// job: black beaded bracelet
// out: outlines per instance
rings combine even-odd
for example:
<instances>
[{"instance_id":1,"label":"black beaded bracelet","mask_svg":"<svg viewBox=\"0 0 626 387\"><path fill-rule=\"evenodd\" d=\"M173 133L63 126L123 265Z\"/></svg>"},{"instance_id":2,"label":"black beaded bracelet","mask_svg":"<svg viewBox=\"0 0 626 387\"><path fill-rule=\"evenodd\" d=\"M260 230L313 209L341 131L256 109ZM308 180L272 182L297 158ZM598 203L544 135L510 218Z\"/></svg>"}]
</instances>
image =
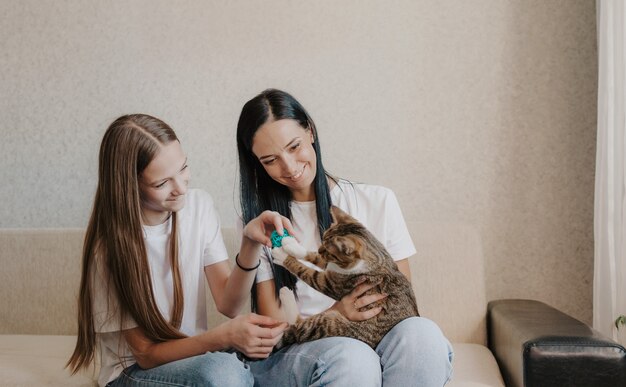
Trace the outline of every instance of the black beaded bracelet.
<instances>
[{"instance_id":1,"label":"black beaded bracelet","mask_svg":"<svg viewBox=\"0 0 626 387\"><path fill-rule=\"evenodd\" d=\"M255 266L251 268L246 268L241 265L238 260L239 253L238 255L237 253L235 260L237 265L241 270L246 271L252 271L258 268L259 267L261 262L260 259L256 266Z\"/></svg>"}]
</instances>

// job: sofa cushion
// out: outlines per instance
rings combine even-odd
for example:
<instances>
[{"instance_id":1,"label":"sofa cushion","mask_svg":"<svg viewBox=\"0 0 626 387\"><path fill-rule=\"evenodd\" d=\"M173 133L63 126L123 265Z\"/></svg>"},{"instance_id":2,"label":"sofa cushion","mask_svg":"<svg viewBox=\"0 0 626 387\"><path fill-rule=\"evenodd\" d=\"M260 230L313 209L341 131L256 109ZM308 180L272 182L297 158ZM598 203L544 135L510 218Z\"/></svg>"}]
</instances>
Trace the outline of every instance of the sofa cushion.
<instances>
[{"instance_id":1,"label":"sofa cushion","mask_svg":"<svg viewBox=\"0 0 626 387\"><path fill-rule=\"evenodd\" d=\"M72 353L76 342L76 336L24 335L0 335L0 372L1 377L0 384L8 386L92 386L96 385L97 372L92 369L87 370L72 376L64 367Z\"/></svg>"},{"instance_id":2,"label":"sofa cushion","mask_svg":"<svg viewBox=\"0 0 626 387\"><path fill-rule=\"evenodd\" d=\"M496 361L489 349L482 345L477 344L459 343L452 343L454 351L453 372L452 380L445 387L505 387L503 379L501 375Z\"/></svg>"},{"instance_id":3,"label":"sofa cushion","mask_svg":"<svg viewBox=\"0 0 626 387\"><path fill-rule=\"evenodd\" d=\"M486 345L486 304L483 258L480 236L474 227L462 223L406 222L418 253L410 261L412 283L415 293L420 314L436 322L451 342L472 343Z\"/></svg>"},{"instance_id":4,"label":"sofa cushion","mask_svg":"<svg viewBox=\"0 0 626 387\"><path fill-rule=\"evenodd\" d=\"M416 255L412 257L410 262L412 283L416 296L420 314L436 322L450 341L486 345L486 302L485 291L483 255L479 234L473 226L456 222L416 222L408 221L407 226L417 250ZM240 241L236 239L234 228L224 228L222 231L226 245L232 259L238 251ZM225 320L218 312L210 313L216 309L212 303L213 298L209 297L209 325L213 326ZM248 312L250 307L246 307L242 312Z\"/></svg>"},{"instance_id":5,"label":"sofa cushion","mask_svg":"<svg viewBox=\"0 0 626 387\"><path fill-rule=\"evenodd\" d=\"M72 376L64 367L74 348L76 340L75 336L25 335L0 335L0 372L2 376L1 385L13 386L96 386L97 370L89 369ZM490 351L484 346L475 344L453 343L455 355L454 360L454 372L453 379L445 386L450 387L505 387L496 362Z\"/></svg>"},{"instance_id":6,"label":"sofa cushion","mask_svg":"<svg viewBox=\"0 0 626 387\"><path fill-rule=\"evenodd\" d=\"M0 273L0 282L2 286L2 297L0 297L0 310L2 314L0 321L0 334L47 334L74 335L77 331L77 297L81 274L81 255L84 233L83 229L3 229L0 233L0 262L2 266Z\"/></svg>"},{"instance_id":7,"label":"sofa cushion","mask_svg":"<svg viewBox=\"0 0 626 387\"><path fill-rule=\"evenodd\" d=\"M0 234L0 262L4 268L0 272L3 295L0 299L0 309L3 313L0 322L0 384L16 386L93 386L97 371L91 370L71 377L64 367L75 346L75 336L48 336L76 334L76 297L80 280L80 259L84 229L57 229L13 230L1 229ZM482 255L479 236L471 226L455 223L407 223L418 252L411 262L412 280L421 314L437 322L455 348L454 377L449 387L504 386L491 352L481 345L461 343L485 343L485 316L486 307ZM240 244L232 228L224 228L223 233L232 260ZM209 304L210 326L227 320L217 312L211 300Z\"/></svg>"},{"instance_id":8,"label":"sofa cushion","mask_svg":"<svg viewBox=\"0 0 626 387\"><path fill-rule=\"evenodd\" d=\"M76 333L76 312L78 288L80 280L81 254L84 229L1 229L0 234L0 258L3 268L0 272L3 294L0 300L0 310L8 311L0 321L0 334L52 334L71 335ZM474 227L460 223L406 222L417 249L417 255L411 260L412 281L421 314L435 321L451 341L482 344L486 344L486 304L482 254L480 239ZM240 245L233 228L223 228L226 246L232 260ZM226 319L216 313L209 297L209 325L214 326ZM248 306L242 312L250 311Z\"/></svg>"}]
</instances>

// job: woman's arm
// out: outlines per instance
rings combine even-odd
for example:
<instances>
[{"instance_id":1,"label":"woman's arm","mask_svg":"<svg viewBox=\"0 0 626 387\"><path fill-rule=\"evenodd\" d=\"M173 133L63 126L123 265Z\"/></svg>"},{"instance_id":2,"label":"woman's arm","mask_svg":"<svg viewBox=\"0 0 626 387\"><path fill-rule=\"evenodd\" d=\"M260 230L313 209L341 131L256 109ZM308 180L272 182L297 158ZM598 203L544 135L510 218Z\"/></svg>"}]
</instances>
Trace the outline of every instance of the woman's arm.
<instances>
[{"instance_id":1,"label":"woman's arm","mask_svg":"<svg viewBox=\"0 0 626 387\"><path fill-rule=\"evenodd\" d=\"M146 337L143 330L137 327L122 332L139 366L144 369L152 368L169 362L202 354L209 351L218 351L233 348L243 353L250 358L257 359L267 358L278 341L287 325L268 317L255 314L247 314L226 322L204 333L195 336L161 342L155 342Z\"/></svg>"},{"instance_id":2,"label":"woman's arm","mask_svg":"<svg viewBox=\"0 0 626 387\"><path fill-rule=\"evenodd\" d=\"M345 296L331 307L330 310L336 310L350 320L355 321L362 321L375 316L382 310L380 307L362 310L363 307L381 300L387 297L387 295L377 293L369 295L362 295L377 284L364 283L359 285L349 294ZM257 284L258 312L263 315L271 317L281 321L286 321L284 314L280 308L279 303L275 296L275 284L273 280L269 280ZM410 282L411 279L409 261L409 257L396 262L400 271Z\"/></svg>"},{"instance_id":3,"label":"woman's arm","mask_svg":"<svg viewBox=\"0 0 626 387\"><path fill-rule=\"evenodd\" d=\"M381 312L382 308L378 307L365 310L360 309L369 304L383 299L388 296L384 294L380 294L362 295L369 290L379 284L375 283L361 283L351 293L345 296L334 304L329 310L334 310L340 313L352 321L362 321L371 318ZM268 316L280 321L287 321L284 313L280 307L278 301L275 296L275 285L273 279L256 284L258 303L258 311L260 315Z\"/></svg>"},{"instance_id":4,"label":"woman's arm","mask_svg":"<svg viewBox=\"0 0 626 387\"><path fill-rule=\"evenodd\" d=\"M411 275L409 261L410 257L397 261L396 262L396 263L400 272L407 278L410 283L411 281Z\"/></svg>"},{"instance_id":5,"label":"woman's arm","mask_svg":"<svg viewBox=\"0 0 626 387\"><path fill-rule=\"evenodd\" d=\"M271 279L256 284L257 297L258 313L262 315L270 317L280 321L287 321L285 314L281 309L279 303L275 295L275 283L273 279Z\"/></svg>"},{"instance_id":6,"label":"woman's arm","mask_svg":"<svg viewBox=\"0 0 626 387\"><path fill-rule=\"evenodd\" d=\"M378 284L366 284L359 284L351 293L345 296L330 308L338 311L351 321L358 321L365 320L374 316L379 313L382 309L379 307L361 311L362 308L370 304L384 299L388 295L376 293L368 295L362 295L366 292ZM408 258L396 261L396 263L400 272L411 282L410 273L409 259Z\"/></svg>"}]
</instances>

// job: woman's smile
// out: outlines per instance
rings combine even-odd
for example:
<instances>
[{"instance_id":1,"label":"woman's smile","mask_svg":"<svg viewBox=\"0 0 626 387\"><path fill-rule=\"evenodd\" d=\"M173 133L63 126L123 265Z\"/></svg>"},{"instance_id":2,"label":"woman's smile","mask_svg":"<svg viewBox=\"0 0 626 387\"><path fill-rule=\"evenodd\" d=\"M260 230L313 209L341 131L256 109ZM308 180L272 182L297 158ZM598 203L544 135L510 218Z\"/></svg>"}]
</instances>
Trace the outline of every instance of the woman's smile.
<instances>
[{"instance_id":1,"label":"woman's smile","mask_svg":"<svg viewBox=\"0 0 626 387\"><path fill-rule=\"evenodd\" d=\"M302 177L304 175L304 171L306 167L306 164L304 164L298 171L290 176L286 176L286 178L287 178L294 182L298 182Z\"/></svg>"}]
</instances>

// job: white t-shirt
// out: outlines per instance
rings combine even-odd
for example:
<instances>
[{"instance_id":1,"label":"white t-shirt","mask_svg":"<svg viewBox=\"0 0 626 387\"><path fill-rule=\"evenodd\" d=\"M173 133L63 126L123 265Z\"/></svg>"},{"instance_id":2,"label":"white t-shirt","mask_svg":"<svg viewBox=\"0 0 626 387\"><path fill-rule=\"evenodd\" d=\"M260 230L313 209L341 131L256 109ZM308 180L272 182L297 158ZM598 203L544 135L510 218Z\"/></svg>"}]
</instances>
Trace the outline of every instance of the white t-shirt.
<instances>
[{"instance_id":1,"label":"white t-shirt","mask_svg":"<svg viewBox=\"0 0 626 387\"><path fill-rule=\"evenodd\" d=\"M401 260L414 255L416 251L408 231L397 200L393 191L384 187L364 184L352 183L340 179L338 183L331 191L331 200L333 204L348 213L364 225L385 247L394 260ZM309 251L317 251L321 243L321 239L317 227L316 202L301 202L291 201L290 206L292 217L292 224L300 239L299 242ZM307 317L321 312L332 306L335 301L312 288L299 279L296 284L300 316ZM261 282L274 278L269 263L271 252L269 248L264 248L260 265L256 278L256 282ZM318 267L308 262L302 262L306 265L319 271Z\"/></svg>"},{"instance_id":2,"label":"white t-shirt","mask_svg":"<svg viewBox=\"0 0 626 387\"><path fill-rule=\"evenodd\" d=\"M191 336L207 331L207 315L205 295L205 282L204 267L219 262L227 260L228 256L221 233L219 217L211 196L203 190L190 189L185 198L186 204L177 214L177 223L179 243L179 258L184 299L184 308L180 330L185 334ZM119 303L113 286L108 287L103 274L104 267L99 259L95 259L93 290L93 310L94 326L99 342L101 354L101 368L98 382L102 387L118 376L124 368L134 364L135 360L120 330L137 327L131 316L120 322ZM156 302L164 318L169 321L171 307L173 303L173 282L168 255L171 218L164 223L156 226L143 226L145 242L150 265L152 284Z\"/></svg>"}]
</instances>

